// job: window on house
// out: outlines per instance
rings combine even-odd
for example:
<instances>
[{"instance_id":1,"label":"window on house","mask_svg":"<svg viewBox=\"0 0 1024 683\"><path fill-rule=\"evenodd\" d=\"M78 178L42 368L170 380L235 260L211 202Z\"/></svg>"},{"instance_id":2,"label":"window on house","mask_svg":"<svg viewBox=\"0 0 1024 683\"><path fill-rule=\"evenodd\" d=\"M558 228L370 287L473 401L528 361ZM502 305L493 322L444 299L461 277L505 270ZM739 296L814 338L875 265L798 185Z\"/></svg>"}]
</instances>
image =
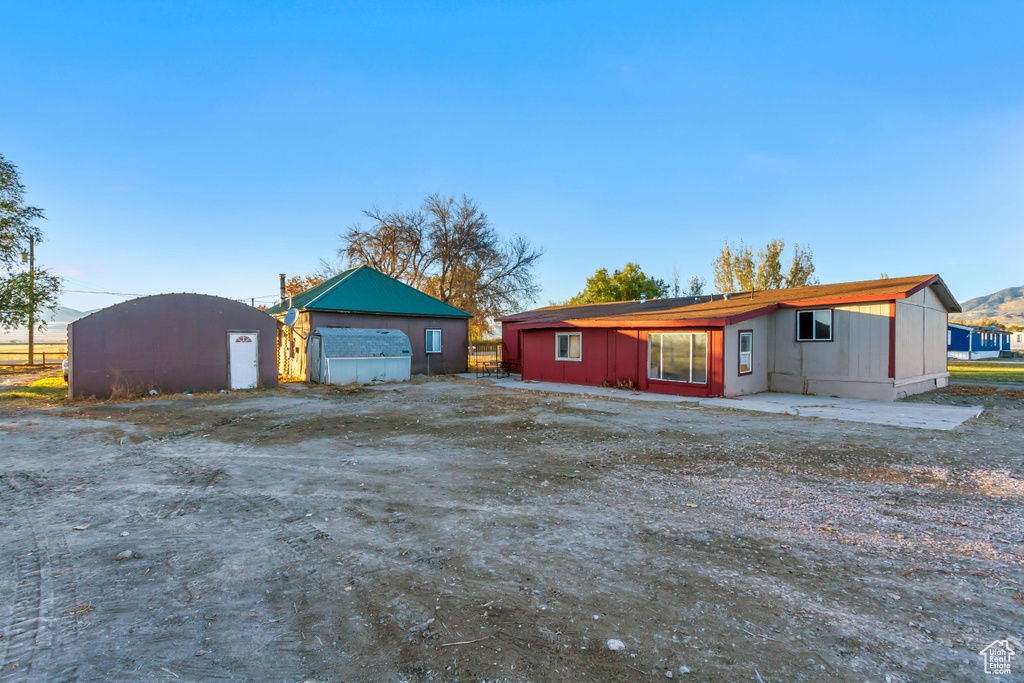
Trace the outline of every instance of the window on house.
<instances>
[{"instance_id":1,"label":"window on house","mask_svg":"<svg viewBox=\"0 0 1024 683\"><path fill-rule=\"evenodd\" d=\"M572 333L556 333L556 360L573 361L581 361L581 333L576 332Z\"/></svg>"},{"instance_id":2,"label":"window on house","mask_svg":"<svg viewBox=\"0 0 1024 683\"><path fill-rule=\"evenodd\" d=\"M748 374L752 373L752 341L753 335L752 331L743 331L739 333L739 374Z\"/></svg>"},{"instance_id":3,"label":"window on house","mask_svg":"<svg viewBox=\"0 0 1024 683\"><path fill-rule=\"evenodd\" d=\"M650 333L648 339L649 365L649 379L702 384L707 383L707 333Z\"/></svg>"},{"instance_id":4,"label":"window on house","mask_svg":"<svg viewBox=\"0 0 1024 683\"><path fill-rule=\"evenodd\" d=\"M821 310L805 310L797 312L797 341L832 341L832 309L823 309Z\"/></svg>"},{"instance_id":5,"label":"window on house","mask_svg":"<svg viewBox=\"0 0 1024 683\"><path fill-rule=\"evenodd\" d=\"M441 353L442 347L442 338L440 329L426 329L425 334L425 352L429 354L436 353Z\"/></svg>"},{"instance_id":6,"label":"window on house","mask_svg":"<svg viewBox=\"0 0 1024 683\"><path fill-rule=\"evenodd\" d=\"M951 331L947 330L947 346L951 344L952 340L952 335Z\"/></svg>"}]
</instances>

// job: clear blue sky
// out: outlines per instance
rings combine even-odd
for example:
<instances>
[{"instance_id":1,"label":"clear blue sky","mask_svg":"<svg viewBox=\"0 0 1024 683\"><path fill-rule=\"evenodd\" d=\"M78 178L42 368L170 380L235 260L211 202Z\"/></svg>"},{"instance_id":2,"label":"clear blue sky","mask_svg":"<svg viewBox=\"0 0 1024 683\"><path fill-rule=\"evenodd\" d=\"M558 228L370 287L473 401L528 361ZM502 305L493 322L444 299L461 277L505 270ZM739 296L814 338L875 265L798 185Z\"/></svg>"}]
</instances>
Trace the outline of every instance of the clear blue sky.
<instances>
[{"instance_id":1,"label":"clear blue sky","mask_svg":"<svg viewBox=\"0 0 1024 683\"><path fill-rule=\"evenodd\" d=\"M602 3L590 1L549 3L138 3L7 3L0 52L0 152L20 167L31 201L49 214L38 258L68 279L68 289L139 293L194 291L237 298L274 297L278 273L305 274L337 249L339 234L370 205L411 207L433 191L476 198L501 232L523 234L545 249L540 304L571 296L596 268L636 261L650 274L668 279L673 268L710 279L710 265L723 237L757 243L776 237L811 245L822 282L939 272L962 301L1024 282L1024 2L741 3ZM109 305L125 297L68 293L63 303L79 310Z\"/></svg>"}]
</instances>

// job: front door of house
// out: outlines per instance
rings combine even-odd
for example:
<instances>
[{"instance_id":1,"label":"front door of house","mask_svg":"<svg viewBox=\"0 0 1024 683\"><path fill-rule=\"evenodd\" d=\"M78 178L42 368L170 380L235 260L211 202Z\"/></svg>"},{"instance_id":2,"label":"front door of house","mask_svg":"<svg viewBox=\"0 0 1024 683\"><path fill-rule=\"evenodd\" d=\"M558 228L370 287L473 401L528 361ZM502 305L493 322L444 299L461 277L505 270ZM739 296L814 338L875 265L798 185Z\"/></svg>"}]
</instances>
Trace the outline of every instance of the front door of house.
<instances>
[{"instance_id":1,"label":"front door of house","mask_svg":"<svg viewBox=\"0 0 1024 683\"><path fill-rule=\"evenodd\" d=\"M228 334L229 354L229 366L230 386L231 390L256 388L259 380L258 355L258 332L232 332Z\"/></svg>"}]
</instances>

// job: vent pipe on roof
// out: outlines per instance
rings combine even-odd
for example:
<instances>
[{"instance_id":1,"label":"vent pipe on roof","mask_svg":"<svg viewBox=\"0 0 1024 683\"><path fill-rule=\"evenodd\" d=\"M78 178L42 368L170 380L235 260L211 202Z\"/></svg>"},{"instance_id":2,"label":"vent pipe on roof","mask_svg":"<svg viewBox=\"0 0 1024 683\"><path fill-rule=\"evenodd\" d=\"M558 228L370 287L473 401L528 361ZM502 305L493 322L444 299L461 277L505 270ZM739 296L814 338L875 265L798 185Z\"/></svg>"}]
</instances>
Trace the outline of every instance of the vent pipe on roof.
<instances>
[{"instance_id":1,"label":"vent pipe on roof","mask_svg":"<svg viewBox=\"0 0 1024 683\"><path fill-rule=\"evenodd\" d=\"M279 274L280 290L280 303L283 305L286 299L286 283L285 274Z\"/></svg>"}]
</instances>

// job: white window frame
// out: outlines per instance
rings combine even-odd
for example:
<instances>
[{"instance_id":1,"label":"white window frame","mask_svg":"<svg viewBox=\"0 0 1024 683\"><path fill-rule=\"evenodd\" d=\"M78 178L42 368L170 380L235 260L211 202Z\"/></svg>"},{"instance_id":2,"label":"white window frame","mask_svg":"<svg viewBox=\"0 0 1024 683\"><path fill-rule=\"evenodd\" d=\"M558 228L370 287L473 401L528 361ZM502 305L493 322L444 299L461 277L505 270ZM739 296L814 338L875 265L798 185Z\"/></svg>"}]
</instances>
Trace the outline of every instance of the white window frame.
<instances>
[{"instance_id":1,"label":"white window frame","mask_svg":"<svg viewBox=\"0 0 1024 683\"><path fill-rule=\"evenodd\" d=\"M560 332L555 334L555 361L582 362L582 336L581 332ZM574 358L569 356L561 357L559 353L560 349L560 337L572 337L574 336L579 339L579 357ZM567 346L567 353L571 351L571 338Z\"/></svg>"},{"instance_id":2,"label":"white window frame","mask_svg":"<svg viewBox=\"0 0 1024 683\"><path fill-rule=\"evenodd\" d=\"M425 354L438 354L442 353L442 331L438 328L427 328L425 331ZM437 343L436 348L434 348L430 338L436 333L436 339Z\"/></svg>"},{"instance_id":3,"label":"white window frame","mask_svg":"<svg viewBox=\"0 0 1024 683\"><path fill-rule=\"evenodd\" d=\"M706 332L654 332L648 334L647 347L647 366L648 380L681 384L708 385L710 370L709 364L710 348L710 335ZM659 373L661 377L651 377L651 337L656 335L661 337L669 335L690 335L690 357L689 364L690 380L684 380L664 379L663 364L663 353L660 357ZM705 335L705 357L704 361L705 377L703 381L693 381L694 342L693 338L697 335Z\"/></svg>"},{"instance_id":4,"label":"white window frame","mask_svg":"<svg viewBox=\"0 0 1024 683\"><path fill-rule=\"evenodd\" d=\"M818 309L801 309L796 311L796 328L795 333L797 342L831 342L834 338L834 310L830 308L822 308ZM829 312L829 336L826 338L819 338L813 337L809 339L800 337L800 315L803 313L809 313L813 314L820 312ZM812 329L812 336L816 328L816 322Z\"/></svg>"},{"instance_id":5,"label":"white window frame","mask_svg":"<svg viewBox=\"0 0 1024 683\"><path fill-rule=\"evenodd\" d=\"M738 375L747 375L753 373L752 357L753 353L753 330L745 330L739 332L738 345ZM750 341L749 346L750 350L746 352L742 352L742 343L744 335L748 337ZM744 362L744 356L746 356L746 365L748 369L745 371L743 370Z\"/></svg>"}]
</instances>

